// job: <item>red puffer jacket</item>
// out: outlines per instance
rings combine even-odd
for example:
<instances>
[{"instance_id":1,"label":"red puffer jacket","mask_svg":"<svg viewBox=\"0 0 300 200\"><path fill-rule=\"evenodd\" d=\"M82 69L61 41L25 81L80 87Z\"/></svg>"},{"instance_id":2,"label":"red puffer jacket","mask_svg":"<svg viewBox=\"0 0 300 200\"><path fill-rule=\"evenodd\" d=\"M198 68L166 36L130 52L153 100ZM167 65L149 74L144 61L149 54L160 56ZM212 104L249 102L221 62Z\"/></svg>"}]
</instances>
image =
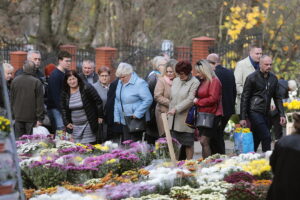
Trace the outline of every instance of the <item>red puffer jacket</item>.
<instances>
[{"instance_id":1,"label":"red puffer jacket","mask_svg":"<svg viewBox=\"0 0 300 200\"><path fill-rule=\"evenodd\" d=\"M213 77L212 81L210 82L206 80L202 80L200 86L197 91L196 96L199 100L194 104L198 107L198 112L203 112L215 114L216 116L220 116L223 115L222 98L222 87L221 83L217 77Z\"/></svg>"}]
</instances>

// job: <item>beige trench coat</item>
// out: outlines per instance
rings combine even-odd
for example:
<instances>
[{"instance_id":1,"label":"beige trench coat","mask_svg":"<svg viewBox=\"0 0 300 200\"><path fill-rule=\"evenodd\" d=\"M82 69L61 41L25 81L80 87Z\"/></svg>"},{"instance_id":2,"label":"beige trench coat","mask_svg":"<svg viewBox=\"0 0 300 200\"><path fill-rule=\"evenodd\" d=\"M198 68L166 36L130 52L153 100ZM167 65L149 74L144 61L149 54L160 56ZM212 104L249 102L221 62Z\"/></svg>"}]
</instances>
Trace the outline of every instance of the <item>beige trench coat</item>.
<instances>
[{"instance_id":1,"label":"beige trench coat","mask_svg":"<svg viewBox=\"0 0 300 200\"><path fill-rule=\"evenodd\" d=\"M169 111L175 107L176 111L174 122L174 130L180 132L194 133L194 129L191 128L186 125L185 122L188 111L192 106L193 105L193 101L195 97L195 93L200 83L194 76L190 80L186 81L181 81L179 77L178 77L174 79L171 89L171 99L169 107ZM173 121L173 116L169 114L168 118L169 126L172 131Z\"/></svg>"},{"instance_id":2,"label":"beige trench coat","mask_svg":"<svg viewBox=\"0 0 300 200\"><path fill-rule=\"evenodd\" d=\"M252 64L250 60L249 55L248 57L238 62L234 72L235 79L236 85L237 94L236 101L236 114L240 114L241 94L242 96L243 89L246 79L251 73L255 72L255 69Z\"/></svg>"},{"instance_id":3,"label":"beige trench coat","mask_svg":"<svg viewBox=\"0 0 300 200\"><path fill-rule=\"evenodd\" d=\"M171 86L168 84L167 83L163 77L160 77L157 82L154 92L154 98L157 103L156 106L155 112L156 120L158 128L159 134L161 136L165 133L164 129L161 116L161 113L167 113L169 109L170 97Z\"/></svg>"}]
</instances>

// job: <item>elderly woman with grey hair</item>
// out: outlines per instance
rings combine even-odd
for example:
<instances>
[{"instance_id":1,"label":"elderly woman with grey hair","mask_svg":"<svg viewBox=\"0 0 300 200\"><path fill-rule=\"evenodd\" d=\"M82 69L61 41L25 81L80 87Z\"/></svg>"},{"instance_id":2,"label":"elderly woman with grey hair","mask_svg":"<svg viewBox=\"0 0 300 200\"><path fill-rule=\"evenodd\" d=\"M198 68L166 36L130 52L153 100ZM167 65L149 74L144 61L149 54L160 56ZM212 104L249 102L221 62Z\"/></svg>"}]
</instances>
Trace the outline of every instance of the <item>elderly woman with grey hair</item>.
<instances>
[{"instance_id":1,"label":"elderly woman with grey hair","mask_svg":"<svg viewBox=\"0 0 300 200\"><path fill-rule=\"evenodd\" d=\"M114 122L117 123L122 124L123 128L123 134L122 141L128 140L132 140L137 141L142 139L144 133L140 132L131 133L128 128L124 117L131 116L129 117L140 119L144 118L153 100L150 92L148 86L148 84L135 73L131 65L127 63L120 63L116 71L116 75L119 79L116 91L114 114Z\"/></svg>"}]
</instances>

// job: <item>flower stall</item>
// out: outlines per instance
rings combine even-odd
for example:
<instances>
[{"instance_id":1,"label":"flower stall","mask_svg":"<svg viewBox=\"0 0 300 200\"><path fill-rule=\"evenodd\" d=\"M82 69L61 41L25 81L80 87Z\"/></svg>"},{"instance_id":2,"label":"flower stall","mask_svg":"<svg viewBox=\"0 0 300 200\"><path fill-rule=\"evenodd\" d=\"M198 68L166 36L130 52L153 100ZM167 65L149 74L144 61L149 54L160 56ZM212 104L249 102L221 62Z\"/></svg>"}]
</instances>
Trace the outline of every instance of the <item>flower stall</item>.
<instances>
[{"instance_id":1,"label":"flower stall","mask_svg":"<svg viewBox=\"0 0 300 200\"><path fill-rule=\"evenodd\" d=\"M116 144L109 141L103 144L91 145L78 144L65 140L55 140L49 136L39 135L25 135L17 142L19 155L21 160L20 164L26 197L32 200L81 199L87 200L98 199L108 200L129 199L212 199L244 199L251 198L264 199L272 179L268 158L256 153L241 154L237 156L214 155L206 159L179 161L175 164L168 159L168 151L165 138L159 139L154 147L142 142L125 141L121 144ZM179 147L178 141L172 140L175 150Z\"/></svg>"}]
</instances>

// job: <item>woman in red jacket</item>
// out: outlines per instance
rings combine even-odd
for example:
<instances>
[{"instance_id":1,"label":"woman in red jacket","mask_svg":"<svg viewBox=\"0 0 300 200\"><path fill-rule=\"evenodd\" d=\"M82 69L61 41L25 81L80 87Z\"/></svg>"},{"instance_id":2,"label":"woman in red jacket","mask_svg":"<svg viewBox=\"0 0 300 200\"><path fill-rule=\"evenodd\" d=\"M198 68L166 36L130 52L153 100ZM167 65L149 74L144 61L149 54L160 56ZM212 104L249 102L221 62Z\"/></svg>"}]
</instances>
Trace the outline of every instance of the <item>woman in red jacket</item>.
<instances>
[{"instance_id":1,"label":"woman in red jacket","mask_svg":"<svg viewBox=\"0 0 300 200\"><path fill-rule=\"evenodd\" d=\"M199 127L198 126L200 138L200 143L202 147L202 157L205 158L211 155L212 150L215 146L211 144L210 140L218 137L217 132L218 125L220 121L220 118L223 114L222 101L221 103L222 95L222 87L221 83L215 74L213 70L207 60L201 60L197 62L195 67L197 75L200 79L200 85L197 91L195 96L194 103L197 107L198 112L210 113L215 115L214 119L213 128Z\"/></svg>"}]
</instances>

